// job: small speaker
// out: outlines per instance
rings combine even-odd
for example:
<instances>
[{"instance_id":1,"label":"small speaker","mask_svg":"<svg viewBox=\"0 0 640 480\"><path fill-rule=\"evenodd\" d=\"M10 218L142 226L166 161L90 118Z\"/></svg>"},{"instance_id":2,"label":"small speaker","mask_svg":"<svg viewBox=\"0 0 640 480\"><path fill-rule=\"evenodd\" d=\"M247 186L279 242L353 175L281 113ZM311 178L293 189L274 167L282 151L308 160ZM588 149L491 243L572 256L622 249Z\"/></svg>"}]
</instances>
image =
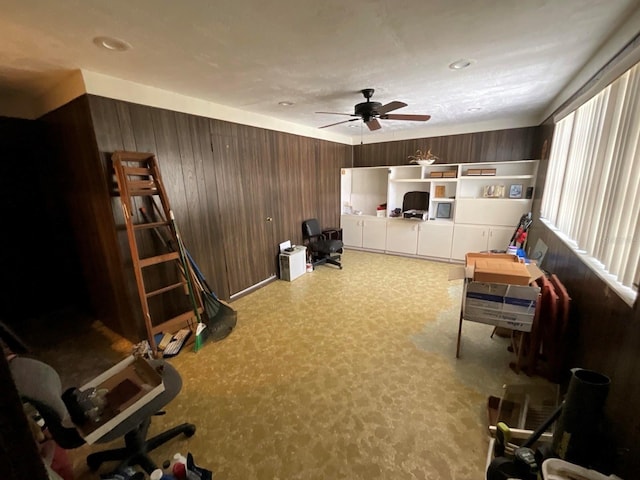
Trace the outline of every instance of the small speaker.
<instances>
[{"instance_id":1,"label":"small speaker","mask_svg":"<svg viewBox=\"0 0 640 480\"><path fill-rule=\"evenodd\" d=\"M534 187L528 187L526 190L526 199L532 199L533 197L533 195Z\"/></svg>"}]
</instances>

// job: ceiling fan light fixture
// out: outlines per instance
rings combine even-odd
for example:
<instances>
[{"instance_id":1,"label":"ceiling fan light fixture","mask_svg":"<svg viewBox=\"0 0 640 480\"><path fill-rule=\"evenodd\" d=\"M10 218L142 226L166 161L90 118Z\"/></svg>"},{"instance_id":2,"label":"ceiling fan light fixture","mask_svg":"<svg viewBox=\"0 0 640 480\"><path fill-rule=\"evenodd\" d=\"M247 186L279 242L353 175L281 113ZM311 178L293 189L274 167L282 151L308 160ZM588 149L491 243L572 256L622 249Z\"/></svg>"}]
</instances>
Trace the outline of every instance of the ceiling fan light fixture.
<instances>
[{"instance_id":1,"label":"ceiling fan light fixture","mask_svg":"<svg viewBox=\"0 0 640 480\"><path fill-rule=\"evenodd\" d=\"M123 40L112 37L106 36L98 36L93 39L93 43L99 47L111 51L123 52L131 49L133 47L129 43Z\"/></svg>"},{"instance_id":2,"label":"ceiling fan light fixture","mask_svg":"<svg viewBox=\"0 0 640 480\"><path fill-rule=\"evenodd\" d=\"M449 68L453 70L461 70L467 68L472 65L473 61L469 59L463 59L465 58L454 61L450 65L449 63Z\"/></svg>"}]
</instances>

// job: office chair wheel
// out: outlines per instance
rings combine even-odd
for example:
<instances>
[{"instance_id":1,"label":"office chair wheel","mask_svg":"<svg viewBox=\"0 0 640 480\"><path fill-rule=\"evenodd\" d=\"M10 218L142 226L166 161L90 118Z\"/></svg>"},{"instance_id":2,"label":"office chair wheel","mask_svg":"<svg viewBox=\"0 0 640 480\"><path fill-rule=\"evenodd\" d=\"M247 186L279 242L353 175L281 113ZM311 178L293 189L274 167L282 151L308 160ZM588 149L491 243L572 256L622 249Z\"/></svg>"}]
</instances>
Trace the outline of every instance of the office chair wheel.
<instances>
[{"instance_id":1,"label":"office chair wheel","mask_svg":"<svg viewBox=\"0 0 640 480\"><path fill-rule=\"evenodd\" d=\"M196 430L196 426L192 424L185 429L184 434L187 438L189 438L193 436L195 434Z\"/></svg>"}]
</instances>

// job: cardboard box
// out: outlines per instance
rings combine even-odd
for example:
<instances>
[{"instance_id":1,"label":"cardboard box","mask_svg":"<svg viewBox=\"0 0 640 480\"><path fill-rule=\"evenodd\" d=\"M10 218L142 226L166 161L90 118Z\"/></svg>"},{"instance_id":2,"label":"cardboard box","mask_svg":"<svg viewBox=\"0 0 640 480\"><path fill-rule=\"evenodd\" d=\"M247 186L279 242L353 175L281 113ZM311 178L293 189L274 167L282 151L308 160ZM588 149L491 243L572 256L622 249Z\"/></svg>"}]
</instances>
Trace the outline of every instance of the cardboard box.
<instances>
[{"instance_id":1,"label":"cardboard box","mask_svg":"<svg viewBox=\"0 0 640 480\"><path fill-rule=\"evenodd\" d=\"M442 177L445 178L456 178L457 176L457 171L455 170L449 170L442 172Z\"/></svg>"},{"instance_id":2,"label":"cardboard box","mask_svg":"<svg viewBox=\"0 0 640 480\"><path fill-rule=\"evenodd\" d=\"M471 176L477 176L482 175L482 169L469 169L466 171L466 175Z\"/></svg>"},{"instance_id":3,"label":"cardboard box","mask_svg":"<svg viewBox=\"0 0 640 480\"><path fill-rule=\"evenodd\" d=\"M536 287L470 281L465 284L463 303L463 317L468 320L527 332L531 331L540 289Z\"/></svg>"},{"instance_id":4,"label":"cardboard box","mask_svg":"<svg viewBox=\"0 0 640 480\"><path fill-rule=\"evenodd\" d=\"M162 393L164 389L161 376L146 360L129 356L119 363L80 388L81 392L92 387L97 389L107 389L112 395L107 394L107 398L111 398L111 402L107 405L100 421L96 422L87 421L84 425L77 426L80 434L89 445L94 443L140 408Z\"/></svg>"},{"instance_id":5,"label":"cardboard box","mask_svg":"<svg viewBox=\"0 0 640 480\"><path fill-rule=\"evenodd\" d=\"M429 176L431 177L429 178L442 178L443 176L443 172L430 172Z\"/></svg>"},{"instance_id":6,"label":"cardboard box","mask_svg":"<svg viewBox=\"0 0 640 480\"><path fill-rule=\"evenodd\" d=\"M488 169L482 169L481 171L481 175L491 176L495 176L497 171L495 168L492 168Z\"/></svg>"},{"instance_id":7,"label":"cardboard box","mask_svg":"<svg viewBox=\"0 0 640 480\"><path fill-rule=\"evenodd\" d=\"M503 259L478 259L475 263L474 275L473 277L474 281L483 282L501 283L515 285L529 285L530 281L530 274L525 265L516 261L511 261Z\"/></svg>"},{"instance_id":8,"label":"cardboard box","mask_svg":"<svg viewBox=\"0 0 640 480\"><path fill-rule=\"evenodd\" d=\"M462 278L469 278L475 281L479 281L523 285L528 285L544 274L534 263L524 264L521 258L514 255L508 254L482 253L470 252L465 255L465 274L461 275L458 270L450 272L450 280ZM481 265L480 272L477 272L477 264Z\"/></svg>"},{"instance_id":9,"label":"cardboard box","mask_svg":"<svg viewBox=\"0 0 640 480\"><path fill-rule=\"evenodd\" d=\"M466 256L465 267L457 266L450 269L449 280L465 278L462 302L463 319L467 320L526 332L531 331L540 288L528 284L543 274L534 264L526 265L521 263L519 258L513 255L469 252ZM517 275L516 280L522 284L505 283L515 271ZM500 282L492 281L478 281L478 277L485 278L491 278L501 280Z\"/></svg>"}]
</instances>

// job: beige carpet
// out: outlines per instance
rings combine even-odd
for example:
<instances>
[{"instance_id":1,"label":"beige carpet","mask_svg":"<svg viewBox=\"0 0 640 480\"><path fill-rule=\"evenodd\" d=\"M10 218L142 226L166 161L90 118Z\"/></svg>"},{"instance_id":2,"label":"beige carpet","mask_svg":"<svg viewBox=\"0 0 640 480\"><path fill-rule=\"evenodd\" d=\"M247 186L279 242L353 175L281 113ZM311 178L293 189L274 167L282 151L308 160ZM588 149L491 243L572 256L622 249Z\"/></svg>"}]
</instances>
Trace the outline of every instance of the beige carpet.
<instances>
[{"instance_id":1,"label":"beige carpet","mask_svg":"<svg viewBox=\"0 0 640 480\"><path fill-rule=\"evenodd\" d=\"M177 452L192 452L197 463L212 470L217 480L286 479L483 479L488 445L486 404L488 395L499 395L505 383L546 383L541 379L514 374L507 365L515 358L507 350L507 339L490 336L492 327L466 321L463 326L462 358L455 360L455 349L462 282L448 282L449 264L348 250L344 256L344 270L324 265L292 282L277 281L232 303L238 312L238 327L226 340L206 345L200 352L185 351L170 361L182 374L184 385L180 394L167 408L167 415L154 418L151 434L185 420L198 424L192 439L178 438L151 454L160 463ZM60 348L43 349L40 353L60 370L66 385L78 385L128 353L130 345L96 323L79 337L63 341ZM84 457L92 448L86 446L72 453L78 479L97 478L85 466Z\"/></svg>"}]
</instances>

